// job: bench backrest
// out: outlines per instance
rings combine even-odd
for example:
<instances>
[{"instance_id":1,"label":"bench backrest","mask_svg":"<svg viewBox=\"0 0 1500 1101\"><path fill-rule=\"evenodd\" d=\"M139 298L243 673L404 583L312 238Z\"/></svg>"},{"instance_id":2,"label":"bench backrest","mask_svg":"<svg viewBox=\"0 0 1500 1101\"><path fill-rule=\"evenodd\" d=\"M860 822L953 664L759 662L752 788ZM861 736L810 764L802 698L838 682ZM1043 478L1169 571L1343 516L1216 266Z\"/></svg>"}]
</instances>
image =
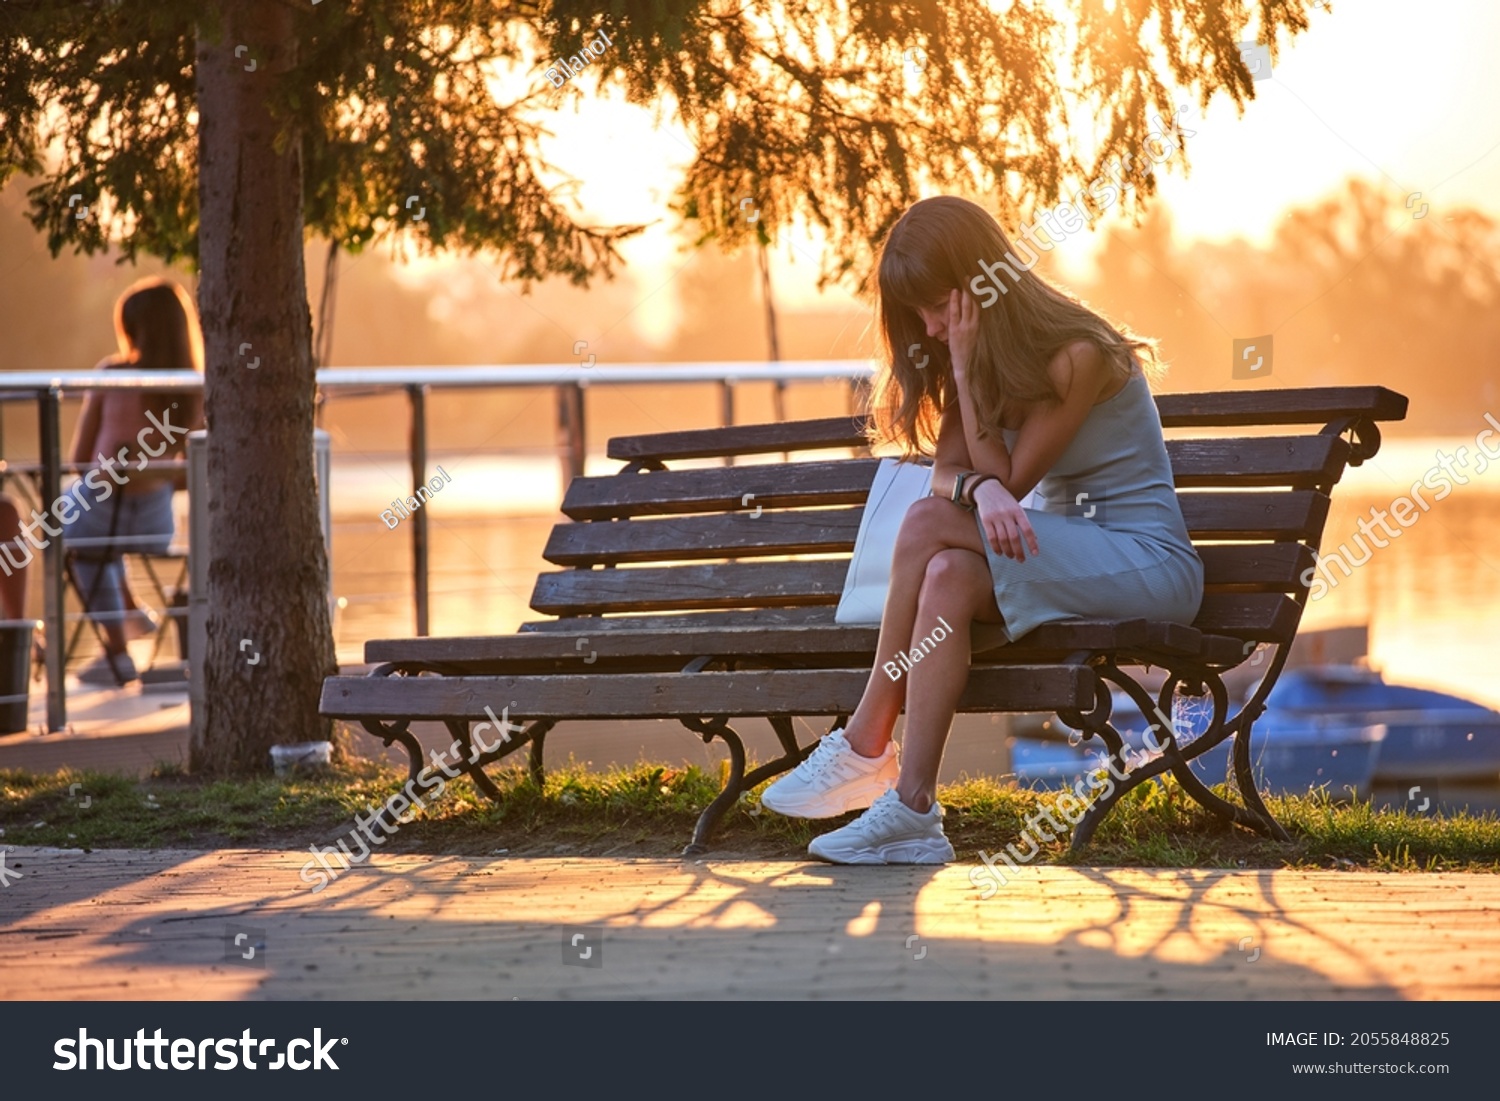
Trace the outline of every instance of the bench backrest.
<instances>
[{"instance_id":1,"label":"bench backrest","mask_svg":"<svg viewBox=\"0 0 1500 1101\"><path fill-rule=\"evenodd\" d=\"M622 437L609 441L608 455L629 464L620 475L574 478L561 507L568 520L554 527L543 557L564 569L540 575L530 605L539 612L561 617L622 615L631 623L683 624L682 614L727 609L736 623L831 622L878 460L867 456L864 418L839 418ZM1206 632L1254 642L1286 642L1295 631L1305 590L1300 577L1314 563L1333 488L1346 467L1372 455L1380 437L1374 423L1404 418L1407 399L1380 386L1157 395L1164 428L1210 430L1208 437L1169 438L1167 445L1187 527L1205 563L1207 595L1195 626ZM797 461L668 469L668 463L784 453L812 454ZM1222 436L1236 426L1275 434ZM1279 430L1286 426L1318 426L1294 435Z\"/></svg>"}]
</instances>

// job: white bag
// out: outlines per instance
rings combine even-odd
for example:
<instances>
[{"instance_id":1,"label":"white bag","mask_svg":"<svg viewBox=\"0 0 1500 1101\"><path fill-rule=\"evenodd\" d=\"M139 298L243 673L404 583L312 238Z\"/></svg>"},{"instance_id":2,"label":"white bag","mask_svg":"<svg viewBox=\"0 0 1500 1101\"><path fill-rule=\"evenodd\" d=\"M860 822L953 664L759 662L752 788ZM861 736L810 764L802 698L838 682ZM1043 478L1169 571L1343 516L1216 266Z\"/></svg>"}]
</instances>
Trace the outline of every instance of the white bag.
<instances>
[{"instance_id":1,"label":"white bag","mask_svg":"<svg viewBox=\"0 0 1500 1101\"><path fill-rule=\"evenodd\" d=\"M853 625L877 625L881 622L889 583L895 543L902 522L911 503L930 494L933 468L929 465L903 462L888 458L882 459L873 482L856 540L841 599L835 614L835 623Z\"/></svg>"}]
</instances>

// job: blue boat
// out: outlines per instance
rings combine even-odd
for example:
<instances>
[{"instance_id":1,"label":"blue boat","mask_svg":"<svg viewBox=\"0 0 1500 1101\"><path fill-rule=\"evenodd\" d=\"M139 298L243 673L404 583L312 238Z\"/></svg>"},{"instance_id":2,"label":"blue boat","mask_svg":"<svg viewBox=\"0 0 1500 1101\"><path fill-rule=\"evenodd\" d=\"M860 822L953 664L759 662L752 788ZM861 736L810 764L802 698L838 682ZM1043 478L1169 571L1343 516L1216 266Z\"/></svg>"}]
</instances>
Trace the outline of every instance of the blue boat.
<instances>
[{"instance_id":1,"label":"blue boat","mask_svg":"<svg viewBox=\"0 0 1500 1101\"><path fill-rule=\"evenodd\" d=\"M1312 665L1285 671L1267 699L1268 712L1303 717L1314 715L1383 724L1388 730L1380 752L1374 780L1380 783L1427 779L1493 782L1500 778L1500 713L1460 697L1426 689L1387 684L1378 671L1355 665Z\"/></svg>"},{"instance_id":2,"label":"blue boat","mask_svg":"<svg viewBox=\"0 0 1500 1101\"><path fill-rule=\"evenodd\" d=\"M1387 729L1383 724L1352 716L1298 714L1269 708L1254 725L1252 763L1260 790L1273 793L1302 793L1324 787L1335 797L1366 796L1372 788ZM1096 739L1088 744L1017 737L1012 744L1012 765L1021 786L1047 788L1073 787L1084 775L1105 764L1106 752ZM1116 695L1111 720L1129 748L1132 765L1136 767L1156 756L1146 743L1147 722L1127 696ZM1230 765L1229 739L1190 762L1195 774L1208 785L1225 782ZM1173 721L1186 744L1206 725L1206 717L1181 713Z\"/></svg>"}]
</instances>

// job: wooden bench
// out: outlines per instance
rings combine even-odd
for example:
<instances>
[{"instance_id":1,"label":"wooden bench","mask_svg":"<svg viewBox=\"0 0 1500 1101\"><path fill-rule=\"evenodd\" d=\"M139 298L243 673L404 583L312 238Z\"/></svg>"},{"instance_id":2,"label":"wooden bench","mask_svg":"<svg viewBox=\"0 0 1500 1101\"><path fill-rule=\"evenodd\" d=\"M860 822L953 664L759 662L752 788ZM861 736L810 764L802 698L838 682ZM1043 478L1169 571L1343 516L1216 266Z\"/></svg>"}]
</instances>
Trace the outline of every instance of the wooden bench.
<instances>
[{"instance_id":1,"label":"wooden bench","mask_svg":"<svg viewBox=\"0 0 1500 1101\"><path fill-rule=\"evenodd\" d=\"M327 678L320 710L406 748L414 781L422 767L422 750L409 728L413 720L441 720L473 761L465 770L489 797L500 798L484 767L526 745L533 777L542 780L544 737L559 721L674 717L708 741L722 738L731 756L728 782L698 821L689 852L702 852L718 819L750 788L798 764L813 748L796 743L795 717L847 716L859 700L874 659L877 628L835 625L833 618L877 460L867 456L862 418L841 418L615 438L607 454L627 464L617 475L577 477L570 484L543 557L559 569L539 575L530 607L548 616L509 636L374 640L365 645L370 674ZM1041 626L1016 643L976 652L961 712L1050 712L1120 755L1122 738L1109 722L1112 684L1125 691L1145 715L1170 712L1174 692L1209 693L1215 706L1208 730L1183 747L1167 731L1165 752L1094 802L1073 833L1072 847L1081 850L1113 803L1140 783L1169 770L1197 801L1222 817L1271 836L1286 838L1255 790L1248 734L1281 670L1308 596L1302 573L1314 565L1332 490L1346 466L1359 464L1379 450L1378 422L1404 418L1407 398L1378 386L1161 395L1156 400L1165 428L1209 430L1206 438L1169 438L1168 447L1187 525L1206 566L1206 594L1196 623L1073 620ZM1238 804L1209 791L1187 761L1232 736ZM777 735L783 755L747 772L744 748L730 720L765 717ZM1275 647L1260 684L1243 704L1232 706L1222 677L1264 643ZM476 755L469 725L506 705L518 730L507 743ZM669 469L667 464L783 453L850 452L798 461ZM1131 669L1165 669L1165 680L1153 700ZM1286 426L1318 426L1316 431L1285 435ZM1258 435L1224 435L1232 428L1257 429Z\"/></svg>"}]
</instances>

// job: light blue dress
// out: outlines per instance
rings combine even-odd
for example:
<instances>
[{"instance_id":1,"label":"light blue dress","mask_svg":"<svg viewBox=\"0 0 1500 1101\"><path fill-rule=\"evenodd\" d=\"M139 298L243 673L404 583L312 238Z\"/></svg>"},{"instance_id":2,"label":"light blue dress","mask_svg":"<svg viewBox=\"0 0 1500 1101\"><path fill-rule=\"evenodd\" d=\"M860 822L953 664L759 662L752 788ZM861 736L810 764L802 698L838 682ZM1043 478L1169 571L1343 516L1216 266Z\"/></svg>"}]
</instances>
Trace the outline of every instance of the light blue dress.
<instances>
[{"instance_id":1,"label":"light blue dress","mask_svg":"<svg viewBox=\"0 0 1500 1101\"><path fill-rule=\"evenodd\" d=\"M1076 617L1108 619L1144 618L1192 624L1203 597L1203 564L1192 545L1179 507L1157 407L1139 365L1119 393L1095 406L1066 450L1036 487L1032 507L1026 508L1041 552L1019 563L985 546L1006 638L1013 642L1040 624ZM1002 430L1006 447L1013 450L1018 431Z\"/></svg>"}]
</instances>

